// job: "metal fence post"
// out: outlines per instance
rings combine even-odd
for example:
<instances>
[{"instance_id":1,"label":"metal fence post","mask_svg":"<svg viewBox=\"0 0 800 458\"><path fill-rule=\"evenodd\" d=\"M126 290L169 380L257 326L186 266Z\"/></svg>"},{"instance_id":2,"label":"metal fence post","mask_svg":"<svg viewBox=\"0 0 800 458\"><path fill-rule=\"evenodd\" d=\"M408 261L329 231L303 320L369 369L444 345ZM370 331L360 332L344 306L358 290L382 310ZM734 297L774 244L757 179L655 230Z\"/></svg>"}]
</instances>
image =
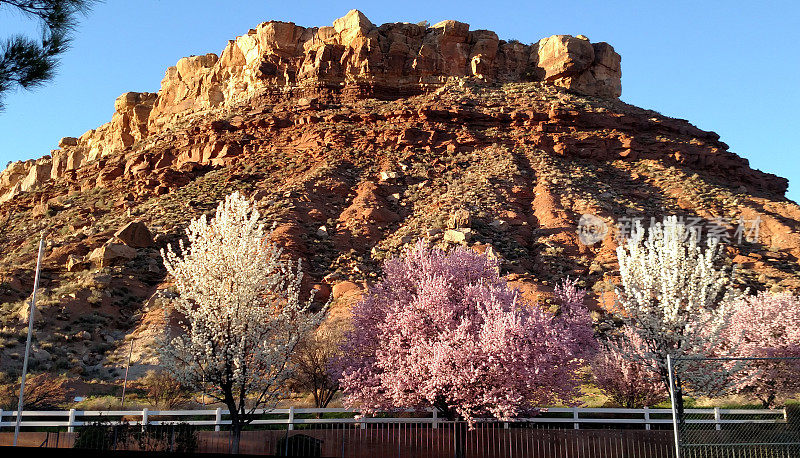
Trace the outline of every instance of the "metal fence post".
<instances>
[{"instance_id":1,"label":"metal fence post","mask_svg":"<svg viewBox=\"0 0 800 458\"><path fill-rule=\"evenodd\" d=\"M295 407L294 406L290 406L289 410L288 425L288 430L294 430L295 411Z\"/></svg>"},{"instance_id":2,"label":"metal fence post","mask_svg":"<svg viewBox=\"0 0 800 458\"><path fill-rule=\"evenodd\" d=\"M577 407L574 407L572 408L573 412L573 419L575 420L574 425L574 429L580 429L580 424L577 420L579 419L579 412Z\"/></svg>"},{"instance_id":3,"label":"metal fence post","mask_svg":"<svg viewBox=\"0 0 800 458\"><path fill-rule=\"evenodd\" d=\"M650 414L649 409L646 405L643 409L644 411L645 429L649 431L650 430L651 430L650 418Z\"/></svg>"},{"instance_id":4,"label":"metal fence post","mask_svg":"<svg viewBox=\"0 0 800 458\"><path fill-rule=\"evenodd\" d=\"M216 410L215 415L215 432L219 432L221 429L222 413L222 409L218 407Z\"/></svg>"},{"instance_id":5,"label":"metal fence post","mask_svg":"<svg viewBox=\"0 0 800 458\"><path fill-rule=\"evenodd\" d=\"M676 458L680 458L680 445L678 421L677 402L675 390L675 384L673 370L673 363L671 355L667 354L667 366L669 382L669 391L673 421L675 450Z\"/></svg>"},{"instance_id":6,"label":"metal fence post","mask_svg":"<svg viewBox=\"0 0 800 458\"><path fill-rule=\"evenodd\" d=\"M714 407L715 428L717 431L721 430L721 421L720 408L718 407Z\"/></svg>"},{"instance_id":7,"label":"metal fence post","mask_svg":"<svg viewBox=\"0 0 800 458\"><path fill-rule=\"evenodd\" d=\"M141 420L142 431L145 431L147 425L149 420L149 409L145 407L142 411L142 422Z\"/></svg>"},{"instance_id":8,"label":"metal fence post","mask_svg":"<svg viewBox=\"0 0 800 458\"><path fill-rule=\"evenodd\" d=\"M75 431L75 423L76 411L74 408L69 410L68 425L67 432L71 433Z\"/></svg>"},{"instance_id":9,"label":"metal fence post","mask_svg":"<svg viewBox=\"0 0 800 458\"><path fill-rule=\"evenodd\" d=\"M432 414L432 428L434 429L438 429L438 409L434 408Z\"/></svg>"}]
</instances>

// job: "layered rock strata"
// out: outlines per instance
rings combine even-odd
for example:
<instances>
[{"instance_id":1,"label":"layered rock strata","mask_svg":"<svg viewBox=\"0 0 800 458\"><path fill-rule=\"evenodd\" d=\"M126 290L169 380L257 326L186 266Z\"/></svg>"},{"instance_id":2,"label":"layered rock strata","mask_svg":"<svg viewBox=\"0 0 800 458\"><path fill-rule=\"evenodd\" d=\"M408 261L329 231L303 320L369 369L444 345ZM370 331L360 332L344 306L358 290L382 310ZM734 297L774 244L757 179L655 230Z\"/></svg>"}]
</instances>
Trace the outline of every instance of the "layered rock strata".
<instances>
[{"instance_id":1,"label":"layered rock strata","mask_svg":"<svg viewBox=\"0 0 800 458\"><path fill-rule=\"evenodd\" d=\"M396 98L434 90L453 78L469 78L489 84L525 81L541 81L597 97L616 98L621 94L620 57L608 43L591 43L583 36L556 35L530 45L499 39L496 33L485 30L470 31L468 24L449 19L430 26L425 24L391 23L375 26L359 11L353 10L330 26L307 28L288 22L265 22L229 43L220 55L210 54L183 58L167 70L158 94L129 92L115 100L115 111L110 122L79 137L64 137L49 157L12 164L0 174L0 202L6 201L51 179L63 176L101 158L127 150L138 141L181 125L183 119L212 109L241 104L257 95L289 96L332 94L348 97Z\"/></svg>"}]
</instances>

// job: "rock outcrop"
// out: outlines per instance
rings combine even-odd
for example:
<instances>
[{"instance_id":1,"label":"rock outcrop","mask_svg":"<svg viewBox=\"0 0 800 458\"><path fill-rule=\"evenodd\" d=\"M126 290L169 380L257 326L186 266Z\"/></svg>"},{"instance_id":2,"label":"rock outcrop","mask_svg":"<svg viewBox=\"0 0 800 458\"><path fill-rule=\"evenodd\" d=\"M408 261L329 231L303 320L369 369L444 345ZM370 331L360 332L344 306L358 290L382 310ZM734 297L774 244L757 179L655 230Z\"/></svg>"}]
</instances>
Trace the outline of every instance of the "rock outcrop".
<instances>
[{"instance_id":1,"label":"rock outcrop","mask_svg":"<svg viewBox=\"0 0 800 458\"><path fill-rule=\"evenodd\" d=\"M59 142L60 149L51 151L51 155L36 160L18 161L11 164L0 175L0 202L4 202L23 192L28 191L49 180L63 177L89 163L109 155L128 149L136 142L146 137L149 133L147 126L150 112L157 97L155 93L146 93L128 92L115 99L115 110L111 121L97 128L86 132L80 138L64 137Z\"/></svg>"},{"instance_id":2,"label":"rock outcrop","mask_svg":"<svg viewBox=\"0 0 800 458\"><path fill-rule=\"evenodd\" d=\"M352 10L346 16L335 21L332 27L306 28L287 22L269 21L231 41L219 57L213 54L183 58L167 71L150 121L152 130L159 130L181 113L237 102L250 94L284 88L324 88L372 96L392 98L434 89L450 78L474 78L487 82L544 81L590 95L617 99L621 93L620 57L608 43L590 44L588 39L562 35L550 37L530 45L500 40L495 32L484 30L470 31L468 24L452 20L443 21L431 26L406 23L391 23L375 26L360 11Z\"/></svg>"},{"instance_id":3,"label":"rock outcrop","mask_svg":"<svg viewBox=\"0 0 800 458\"><path fill-rule=\"evenodd\" d=\"M183 58L167 70L158 94L129 92L117 97L111 121L78 137L63 137L49 158L13 164L0 174L0 203L51 179L64 176L86 164L130 148L136 142L174 127L188 116L219 107L237 105L264 93L315 94L324 92L355 97L395 98L434 90L452 78L470 78L487 83L541 81L597 97L616 98L621 94L620 57L607 42L591 44L587 39L563 35L554 36L530 45L500 40L495 32L484 30L470 31L467 23L448 20L429 26L423 24L391 23L375 26L359 11L353 10L330 26L307 28L288 22L269 21L230 41L220 56L210 54ZM236 155L237 148L227 152L225 144L199 148L192 157L209 160L216 156L216 165L224 165L226 156Z\"/></svg>"},{"instance_id":4,"label":"rock outcrop","mask_svg":"<svg viewBox=\"0 0 800 458\"><path fill-rule=\"evenodd\" d=\"M199 127L194 121L221 111L289 102L294 107L289 113L260 116L256 127L273 130L325 121L312 113L322 104L367 98L392 100L435 91L452 81L471 82L487 87L495 83L534 82L613 102L621 93L621 58L607 42L591 43L585 36L555 35L530 45L500 39L493 31L470 29L468 24L450 20L434 24L389 23L377 26L355 9L328 27L308 28L289 22L267 21L227 44L221 55L211 54L183 58L167 70L158 94L129 92L117 97L111 121L78 137L62 137L58 149L40 159L12 163L0 175L0 203L60 178L73 183L87 177L77 189L108 185L120 179L146 178L141 190L163 193L190 180L191 164L222 166L233 164L241 154L255 150L249 134L236 134L242 123L216 119ZM658 117L640 118L602 111L588 113L565 109L553 103L543 106L520 107L512 112L469 113L462 109L427 107L398 118L430 124L443 121L487 123L502 128L522 126L535 132L529 143L553 152L605 160L661 157L685 166L703 168L777 195L786 192L787 180L751 169L746 160L729 152L714 133L701 131L684 121ZM701 144L644 140L628 132L637 129L666 130L702 138ZM134 148L137 143L173 139L174 148L152 153ZM405 147L419 143L418 128L403 131L396 145ZM366 124L391 120L392 115L361 118ZM430 131L431 138L441 143L447 135Z\"/></svg>"}]
</instances>

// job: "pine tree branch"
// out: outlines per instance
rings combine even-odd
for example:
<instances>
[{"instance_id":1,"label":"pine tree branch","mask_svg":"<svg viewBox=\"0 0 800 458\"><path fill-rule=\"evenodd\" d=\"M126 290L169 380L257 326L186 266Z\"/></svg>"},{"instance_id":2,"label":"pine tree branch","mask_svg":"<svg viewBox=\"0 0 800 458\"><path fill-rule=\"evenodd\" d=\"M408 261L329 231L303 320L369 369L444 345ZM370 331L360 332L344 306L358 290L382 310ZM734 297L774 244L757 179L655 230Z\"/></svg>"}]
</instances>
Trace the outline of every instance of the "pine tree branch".
<instances>
[{"instance_id":1,"label":"pine tree branch","mask_svg":"<svg viewBox=\"0 0 800 458\"><path fill-rule=\"evenodd\" d=\"M58 64L58 56L68 49L70 41L70 34L77 24L76 15L88 13L96 0L0 0L0 13L8 8L14 9L24 15L41 23L42 27L41 38L37 41L22 35L12 35L0 44L0 110L2 110L2 94L17 86L28 89L39 86L53 78Z\"/></svg>"}]
</instances>

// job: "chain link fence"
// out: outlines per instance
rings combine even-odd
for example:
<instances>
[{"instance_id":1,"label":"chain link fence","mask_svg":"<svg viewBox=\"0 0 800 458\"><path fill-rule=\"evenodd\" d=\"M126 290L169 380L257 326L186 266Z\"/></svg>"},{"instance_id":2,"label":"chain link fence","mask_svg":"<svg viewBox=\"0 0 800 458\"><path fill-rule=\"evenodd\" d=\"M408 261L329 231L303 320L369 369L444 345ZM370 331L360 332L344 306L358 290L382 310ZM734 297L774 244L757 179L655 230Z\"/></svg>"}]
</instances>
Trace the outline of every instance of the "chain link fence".
<instances>
[{"instance_id":1,"label":"chain link fence","mask_svg":"<svg viewBox=\"0 0 800 458\"><path fill-rule=\"evenodd\" d=\"M702 358L689 357L672 359L669 366L676 447L680 458L800 458L800 405L797 397L800 392L800 358Z\"/></svg>"}]
</instances>

